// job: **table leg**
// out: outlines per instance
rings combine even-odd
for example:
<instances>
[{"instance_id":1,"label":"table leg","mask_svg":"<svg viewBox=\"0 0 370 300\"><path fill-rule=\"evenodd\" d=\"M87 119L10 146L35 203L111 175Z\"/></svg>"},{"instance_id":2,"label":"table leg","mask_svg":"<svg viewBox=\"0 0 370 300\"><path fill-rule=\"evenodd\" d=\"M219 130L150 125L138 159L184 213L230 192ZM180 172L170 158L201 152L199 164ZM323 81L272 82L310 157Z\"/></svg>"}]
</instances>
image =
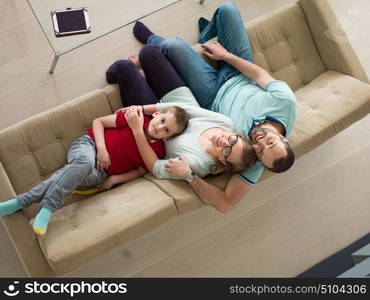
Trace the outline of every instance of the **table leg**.
<instances>
[{"instance_id":1,"label":"table leg","mask_svg":"<svg viewBox=\"0 0 370 300\"><path fill-rule=\"evenodd\" d=\"M50 68L49 73L52 74L53 74L54 71L59 58L59 55L55 55Z\"/></svg>"},{"instance_id":2,"label":"table leg","mask_svg":"<svg viewBox=\"0 0 370 300\"><path fill-rule=\"evenodd\" d=\"M203 4L205 0L199 0L199 4Z\"/></svg>"}]
</instances>

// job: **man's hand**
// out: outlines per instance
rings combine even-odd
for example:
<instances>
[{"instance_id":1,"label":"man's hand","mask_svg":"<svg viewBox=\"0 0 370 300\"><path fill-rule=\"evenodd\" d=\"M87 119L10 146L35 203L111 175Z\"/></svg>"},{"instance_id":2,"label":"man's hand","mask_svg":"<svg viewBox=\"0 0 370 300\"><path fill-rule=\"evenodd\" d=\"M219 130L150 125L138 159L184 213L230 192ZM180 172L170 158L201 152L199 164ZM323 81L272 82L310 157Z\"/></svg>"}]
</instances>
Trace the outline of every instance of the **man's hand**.
<instances>
[{"instance_id":1,"label":"man's hand","mask_svg":"<svg viewBox=\"0 0 370 300\"><path fill-rule=\"evenodd\" d=\"M134 108L126 110L125 114L126 120L129 126L133 132L135 132L143 130L144 117L142 112L141 110L137 110Z\"/></svg>"},{"instance_id":2,"label":"man's hand","mask_svg":"<svg viewBox=\"0 0 370 300\"><path fill-rule=\"evenodd\" d=\"M203 53L210 58L214 60L226 60L227 56L230 54L221 44L216 41L211 41L206 44L201 45L201 47L205 50Z\"/></svg>"},{"instance_id":3,"label":"man's hand","mask_svg":"<svg viewBox=\"0 0 370 300\"><path fill-rule=\"evenodd\" d=\"M114 181L114 176L110 176L108 177L107 177L103 183L97 187L99 190L100 191L105 191L111 189L114 184L116 184L115 179Z\"/></svg>"},{"instance_id":4,"label":"man's hand","mask_svg":"<svg viewBox=\"0 0 370 300\"><path fill-rule=\"evenodd\" d=\"M101 149L97 149L97 169L101 171L103 171L106 169L108 169L111 164L110 157L108 152L105 147Z\"/></svg>"},{"instance_id":5,"label":"man's hand","mask_svg":"<svg viewBox=\"0 0 370 300\"><path fill-rule=\"evenodd\" d=\"M177 177L185 180L186 178L186 174L190 173L191 169L188 161L186 157L182 155L180 157L173 159L169 159L169 163L165 164L165 169L168 175L175 177Z\"/></svg>"},{"instance_id":6,"label":"man's hand","mask_svg":"<svg viewBox=\"0 0 370 300\"><path fill-rule=\"evenodd\" d=\"M126 111L136 109L134 110L143 112L143 106L137 105L132 105L132 106L121 108L115 111L115 114L121 111L121 112L125 113Z\"/></svg>"}]
</instances>

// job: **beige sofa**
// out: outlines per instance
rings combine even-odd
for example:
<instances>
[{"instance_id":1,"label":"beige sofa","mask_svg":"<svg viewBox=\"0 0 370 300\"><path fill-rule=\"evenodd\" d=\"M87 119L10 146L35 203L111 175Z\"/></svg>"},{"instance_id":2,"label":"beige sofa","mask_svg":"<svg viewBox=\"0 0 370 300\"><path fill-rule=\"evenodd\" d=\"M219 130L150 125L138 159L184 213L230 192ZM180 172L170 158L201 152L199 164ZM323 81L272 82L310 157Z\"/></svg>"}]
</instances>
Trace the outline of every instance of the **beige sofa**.
<instances>
[{"instance_id":1,"label":"beige sofa","mask_svg":"<svg viewBox=\"0 0 370 300\"><path fill-rule=\"evenodd\" d=\"M368 78L349 43L343 43L344 35L337 24L335 16L328 2L321 0L303 0L246 23L257 64L269 70L276 78L287 81L295 92L299 103L298 118L290 139L298 157L313 149L370 112L370 87ZM107 192L88 197L68 197L63 207L53 215L46 235L42 237L34 235L29 221L34 217L37 207L32 207L3 218L2 222L29 276L59 276L88 262L98 256L108 252L116 246L145 232L173 217L199 208L204 205L185 182L161 180L146 176L115 188ZM67 150L71 142L85 132L94 118L111 113L122 106L117 86L112 85L92 92L70 102L0 131L0 201L4 201L31 188L50 175L65 163ZM228 175L206 179L220 186L225 186ZM265 173L263 179L272 174Z\"/></svg>"}]
</instances>

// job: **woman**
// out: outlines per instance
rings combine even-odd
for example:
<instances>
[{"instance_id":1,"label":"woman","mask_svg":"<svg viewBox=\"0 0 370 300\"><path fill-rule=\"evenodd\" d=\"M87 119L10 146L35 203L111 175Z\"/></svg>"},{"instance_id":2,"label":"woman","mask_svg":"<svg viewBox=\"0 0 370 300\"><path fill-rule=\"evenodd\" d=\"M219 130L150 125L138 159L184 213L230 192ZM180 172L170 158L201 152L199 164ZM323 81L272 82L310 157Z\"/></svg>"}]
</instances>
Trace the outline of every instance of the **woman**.
<instances>
[{"instance_id":1,"label":"woman","mask_svg":"<svg viewBox=\"0 0 370 300\"><path fill-rule=\"evenodd\" d=\"M226 116L204 109L200 108L196 100L189 89L164 56L156 47L147 44L141 50L138 58L133 56L129 60L119 60L109 67L106 74L108 83L118 83L124 107L136 105L122 110L128 113L138 116L129 125L133 131L137 145L148 170L158 178L169 178L190 180L191 176L182 176L178 173L168 174L166 166L171 160L159 160L153 153L140 128L143 113L149 115L158 109L163 109L175 105L185 109L189 116L189 125L183 134L166 142L166 157L171 159L181 157L189 162L190 169L189 173L193 172L198 176L203 177L211 173L215 174L226 171L239 172L246 169L255 162L256 156L249 141L242 134L232 131L232 121ZM147 82L141 75L137 67L142 66ZM161 103L157 104L159 99Z\"/></svg>"}]
</instances>

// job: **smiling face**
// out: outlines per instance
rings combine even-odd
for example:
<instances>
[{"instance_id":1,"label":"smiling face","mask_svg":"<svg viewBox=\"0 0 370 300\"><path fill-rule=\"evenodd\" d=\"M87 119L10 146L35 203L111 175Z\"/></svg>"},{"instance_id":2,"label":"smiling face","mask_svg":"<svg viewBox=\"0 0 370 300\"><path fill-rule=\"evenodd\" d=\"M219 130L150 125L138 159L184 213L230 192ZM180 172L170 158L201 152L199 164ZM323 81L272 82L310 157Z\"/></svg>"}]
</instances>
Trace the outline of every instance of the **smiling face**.
<instances>
[{"instance_id":1,"label":"smiling face","mask_svg":"<svg viewBox=\"0 0 370 300\"><path fill-rule=\"evenodd\" d=\"M241 164L241 157L244 147L245 147L243 141L239 138L235 138L235 133L221 129L215 131L215 133L212 137L212 142L214 151L214 155L217 161L224 165L231 164L236 165ZM229 148L229 150L226 149Z\"/></svg>"},{"instance_id":2,"label":"smiling face","mask_svg":"<svg viewBox=\"0 0 370 300\"><path fill-rule=\"evenodd\" d=\"M256 153L259 160L268 168L272 168L274 164L274 161L278 159L287 155L286 144L288 141L284 136L280 134L275 130L271 128L266 128L262 126L254 128L250 134L252 146Z\"/></svg>"},{"instance_id":3,"label":"smiling face","mask_svg":"<svg viewBox=\"0 0 370 300\"><path fill-rule=\"evenodd\" d=\"M157 111L152 115L153 117L149 124L147 128L147 132L149 136L153 139L161 140L160 139L166 140L168 139L175 134L176 134L179 129L176 120L174 113L172 111L160 112L162 111Z\"/></svg>"}]
</instances>

